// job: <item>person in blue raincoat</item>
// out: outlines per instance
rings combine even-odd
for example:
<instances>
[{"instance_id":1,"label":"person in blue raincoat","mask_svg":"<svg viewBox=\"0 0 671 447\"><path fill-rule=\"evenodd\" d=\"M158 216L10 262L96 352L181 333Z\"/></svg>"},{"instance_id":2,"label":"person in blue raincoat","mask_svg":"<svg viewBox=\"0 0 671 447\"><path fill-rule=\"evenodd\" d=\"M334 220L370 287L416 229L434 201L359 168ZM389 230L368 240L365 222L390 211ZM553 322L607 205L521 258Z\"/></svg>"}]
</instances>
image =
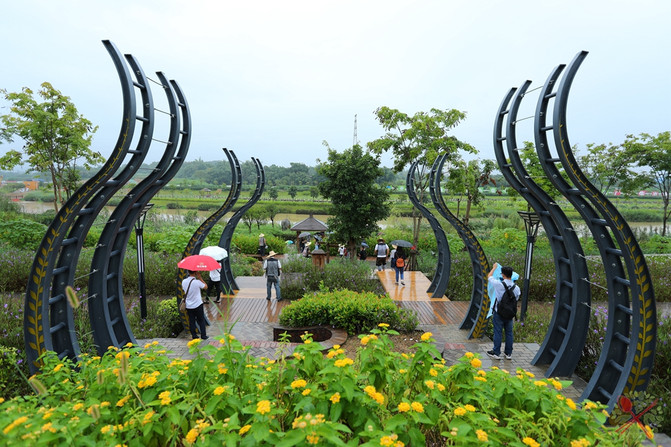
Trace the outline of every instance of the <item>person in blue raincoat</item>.
<instances>
[{"instance_id":1,"label":"person in blue raincoat","mask_svg":"<svg viewBox=\"0 0 671 447\"><path fill-rule=\"evenodd\" d=\"M513 319L504 319L497 313L497 306L503 296L506 286L512 290L517 301L520 295L520 289L514 282L519 276L512 268L507 266L501 267L498 263L494 263L493 267L488 275L488 292L491 303L489 314L492 318L494 329L493 344L493 350L487 351L487 355L493 359L499 360L504 357L501 354L502 332L505 331L505 340L504 355L507 360L512 360L513 342Z\"/></svg>"}]
</instances>

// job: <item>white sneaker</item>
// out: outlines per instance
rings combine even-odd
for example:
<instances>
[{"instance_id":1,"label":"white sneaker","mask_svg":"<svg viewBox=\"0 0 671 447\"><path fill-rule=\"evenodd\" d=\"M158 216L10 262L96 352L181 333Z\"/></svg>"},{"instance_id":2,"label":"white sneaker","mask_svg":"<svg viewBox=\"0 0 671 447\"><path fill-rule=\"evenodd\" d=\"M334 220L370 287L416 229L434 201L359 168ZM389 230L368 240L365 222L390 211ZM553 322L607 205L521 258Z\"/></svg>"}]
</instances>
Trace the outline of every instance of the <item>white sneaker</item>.
<instances>
[{"instance_id":1,"label":"white sneaker","mask_svg":"<svg viewBox=\"0 0 671 447\"><path fill-rule=\"evenodd\" d=\"M504 354L505 355L505 359L510 360L512 360L512 355Z\"/></svg>"},{"instance_id":2,"label":"white sneaker","mask_svg":"<svg viewBox=\"0 0 671 447\"><path fill-rule=\"evenodd\" d=\"M405 285L404 281L401 281L401 285L405 286L403 285Z\"/></svg>"}]
</instances>

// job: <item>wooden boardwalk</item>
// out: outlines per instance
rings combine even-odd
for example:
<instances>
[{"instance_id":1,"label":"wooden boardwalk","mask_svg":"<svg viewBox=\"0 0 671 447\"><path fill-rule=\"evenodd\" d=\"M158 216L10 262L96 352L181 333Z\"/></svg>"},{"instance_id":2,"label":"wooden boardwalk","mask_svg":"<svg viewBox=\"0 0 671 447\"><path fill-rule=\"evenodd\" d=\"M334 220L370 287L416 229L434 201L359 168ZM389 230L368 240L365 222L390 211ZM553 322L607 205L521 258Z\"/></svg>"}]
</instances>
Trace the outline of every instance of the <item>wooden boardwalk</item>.
<instances>
[{"instance_id":1,"label":"wooden boardwalk","mask_svg":"<svg viewBox=\"0 0 671 447\"><path fill-rule=\"evenodd\" d=\"M432 298L426 291L430 285L430 281L420 272L405 272L405 286L396 284L393 270L387 270L376 272L384 288L399 307L412 310L417 313L420 324L460 324L468 308L469 302L453 302L443 298ZM212 303L206 306L207 317L212 321L228 322L277 323L282 309L291 302L287 300L277 302L274 298L269 301L265 299L266 293L266 283L264 277L239 277L235 279L240 289L235 294L224 297L219 304Z\"/></svg>"}]
</instances>

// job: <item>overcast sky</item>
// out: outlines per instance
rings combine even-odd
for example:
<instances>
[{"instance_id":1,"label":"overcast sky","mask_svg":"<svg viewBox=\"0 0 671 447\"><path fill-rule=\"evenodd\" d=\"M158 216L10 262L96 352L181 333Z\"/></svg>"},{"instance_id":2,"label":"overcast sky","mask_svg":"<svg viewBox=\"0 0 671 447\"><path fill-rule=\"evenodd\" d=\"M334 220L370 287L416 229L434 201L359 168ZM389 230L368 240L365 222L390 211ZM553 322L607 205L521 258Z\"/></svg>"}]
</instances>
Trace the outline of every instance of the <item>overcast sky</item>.
<instances>
[{"instance_id":1,"label":"overcast sky","mask_svg":"<svg viewBox=\"0 0 671 447\"><path fill-rule=\"evenodd\" d=\"M626 134L657 133L671 129L671 34L669 27L671 4L668 0L524 1L463 0L257 1L95 0L57 1L2 1L0 8L0 88L18 92L24 85L36 90L45 80L71 98L81 113L99 127L92 147L106 156L112 152L121 124L121 93L118 76L101 40L110 39L122 53L132 53L150 78L159 70L178 82L187 97L193 121L193 135L187 160L223 160L222 146L234 150L241 162L256 156L265 165L301 162L310 165L327 158L323 140L339 151L352 146L356 114L358 140L362 145L384 134L373 113L379 106L389 106L410 114L435 108L463 110L468 116L452 133L479 149L478 159L494 159L492 144L493 124L497 109L508 90L530 78L533 88L542 85L554 66L570 62L580 50L590 51L573 82L569 101L567 126L571 144L581 147L588 143L622 143ZM533 140L532 120L519 126L518 141ZM525 100L520 116L533 115L537 96ZM146 160L159 160L165 146L155 143ZM163 95L155 85L151 87L159 109ZM165 139L164 129L159 124L154 138Z\"/></svg>"}]
</instances>

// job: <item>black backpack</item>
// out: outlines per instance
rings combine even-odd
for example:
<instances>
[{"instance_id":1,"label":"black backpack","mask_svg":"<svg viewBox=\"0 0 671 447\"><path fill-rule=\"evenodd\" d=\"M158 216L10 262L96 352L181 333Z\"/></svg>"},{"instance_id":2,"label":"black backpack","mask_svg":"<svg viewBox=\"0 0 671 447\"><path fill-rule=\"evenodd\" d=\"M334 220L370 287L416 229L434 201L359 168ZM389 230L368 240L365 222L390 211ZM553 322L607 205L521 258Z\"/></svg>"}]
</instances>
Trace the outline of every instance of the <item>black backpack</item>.
<instances>
[{"instance_id":1,"label":"black backpack","mask_svg":"<svg viewBox=\"0 0 671 447\"><path fill-rule=\"evenodd\" d=\"M517 301L514 292L516 285L513 285L513 287L508 287L505 282L502 281L505 291L497 307L497 311L503 320L508 320L516 318L517 308Z\"/></svg>"}]
</instances>

